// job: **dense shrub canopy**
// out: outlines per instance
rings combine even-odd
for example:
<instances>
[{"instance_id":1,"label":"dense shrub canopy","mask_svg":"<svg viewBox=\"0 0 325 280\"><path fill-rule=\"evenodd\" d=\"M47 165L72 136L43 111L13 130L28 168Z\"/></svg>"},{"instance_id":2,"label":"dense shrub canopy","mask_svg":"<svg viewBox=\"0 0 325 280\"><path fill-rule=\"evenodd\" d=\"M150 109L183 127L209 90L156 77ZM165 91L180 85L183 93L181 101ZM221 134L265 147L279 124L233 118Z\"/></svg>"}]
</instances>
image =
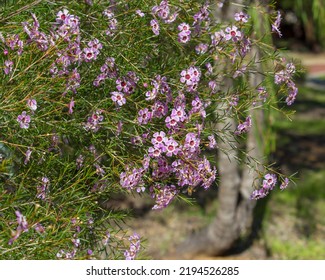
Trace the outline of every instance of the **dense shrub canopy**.
<instances>
[{"instance_id":1,"label":"dense shrub canopy","mask_svg":"<svg viewBox=\"0 0 325 280\"><path fill-rule=\"evenodd\" d=\"M163 1L159 3L136 1L99 1L39 2L35 5L3 8L3 18L0 36L1 62L1 93L0 109L1 127L0 144L1 156L0 245L2 258L98 258L104 249L111 257L133 259L139 250L139 235L128 237L119 225L126 216L126 212L103 209L101 202L109 200L115 192L147 193L153 198L153 209L163 209L177 196L200 188L207 189L216 183L217 173L213 156L205 151L217 148L217 141L227 141L227 135L235 133L240 140L255 122L248 115L249 110L269 110L274 104L274 94L269 88L273 80L278 86L278 98L290 105L298 92L292 80L295 69L294 65L280 58L273 48L264 44L262 38L255 38L248 9L235 15L231 23L218 22L211 12L222 8L222 3L211 5L197 1ZM278 177L273 174L266 174L262 186L253 192L253 198L264 197L275 185ZM258 74L265 76L264 83L252 88L249 82L249 74L256 74L257 64L263 64L267 71ZM237 131L230 131L225 122L223 130L217 131L214 124L230 116L238 121ZM272 15L273 31L279 32L279 14ZM261 60L256 60L252 51L257 48L262 51ZM252 11L258 13L256 6Z\"/></svg>"}]
</instances>

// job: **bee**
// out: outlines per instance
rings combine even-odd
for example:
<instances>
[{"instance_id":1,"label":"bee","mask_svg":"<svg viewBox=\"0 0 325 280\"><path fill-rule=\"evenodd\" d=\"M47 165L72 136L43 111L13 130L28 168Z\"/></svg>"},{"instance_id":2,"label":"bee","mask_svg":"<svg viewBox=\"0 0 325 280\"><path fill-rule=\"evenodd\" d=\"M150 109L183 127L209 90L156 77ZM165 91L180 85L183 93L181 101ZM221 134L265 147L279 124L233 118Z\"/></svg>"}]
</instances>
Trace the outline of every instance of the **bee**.
<instances>
[{"instance_id":1,"label":"bee","mask_svg":"<svg viewBox=\"0 0 325 280\"><path fill-rule=\"evenodd\" d=\"M194 188L195 187L191 187L191 186L187 188L187 192L189 196L192 196Z\"/></svg>"}]
</instances>

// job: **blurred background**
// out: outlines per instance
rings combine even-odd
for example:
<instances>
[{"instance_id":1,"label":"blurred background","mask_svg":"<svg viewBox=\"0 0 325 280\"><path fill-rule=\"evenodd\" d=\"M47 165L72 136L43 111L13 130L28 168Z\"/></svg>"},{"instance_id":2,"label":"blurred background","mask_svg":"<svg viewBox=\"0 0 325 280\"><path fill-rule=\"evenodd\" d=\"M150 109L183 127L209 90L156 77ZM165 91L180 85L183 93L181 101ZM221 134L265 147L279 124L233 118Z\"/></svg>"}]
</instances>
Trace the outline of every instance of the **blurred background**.
<instances>
[{"instance_id":1,"label":"blurred background","mask_svg":"<svg viewBox=\"0 0 325 280\"><path fill-rule=\"evenodd\" d=\"M274 191L268 198L258 202L255 209L255 224L256 230L249 242L244 245L240 243L224 254L214 258L241 259L325 259L325 80L325 4L323 0L306 1L302 0L285 0L277 5L276 9L280 10L282 16L281 31L284 36L273 38L276 48L285 50L287 56L302 66L303 73L298 82L299 92L296 102L289 109L297 112L290 119L282 118L273 125L277 135L276 148L268 161L275 162L282 172L287 175L295 174L295 184L291 183L286 191ZM192 205L178 200L161 212L149 211L150 207L145 201L134 200L126 202L133 208L136 219L128 224L131 228L147 239L144 245L147 250L143 258L156 259L170 259L177 258L179 245L192 233L209 225L214 218L218 208L217 193L215 189L208 192L195 194ZM201 259L207 259L211 257L203 253L190 258Z\"/></svg>"}]
</instances>

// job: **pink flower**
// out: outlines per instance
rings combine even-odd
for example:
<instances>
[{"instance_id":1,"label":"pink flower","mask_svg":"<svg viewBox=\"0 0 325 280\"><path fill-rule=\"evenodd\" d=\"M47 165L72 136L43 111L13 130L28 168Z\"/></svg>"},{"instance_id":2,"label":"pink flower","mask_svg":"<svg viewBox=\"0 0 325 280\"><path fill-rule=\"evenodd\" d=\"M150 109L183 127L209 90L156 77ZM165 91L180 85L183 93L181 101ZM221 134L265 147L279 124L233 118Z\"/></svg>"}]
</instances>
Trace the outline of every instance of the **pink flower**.
<instances>
[{"instance_id":1,"label":"pink flower","mask_svg":"<svg viewBox=\"0 0 325 280\"><path fill-rule=\"evenodd\" d=\"M185 43L189 42L190 38L190 33L185 31L183 31L179 33L178 36L178 41L181 43Z\"/></svg>"},{"instance_id":2,"label":"pink flower","mask_svg":"<svg viewBox=\"0 0 325 280\"><path fill-rule=\"evenodd\" d=\"M131 80L131 78L129 77L124 77L116 79L116 86L117 90L121 92L122 91L127 94L132 94L130 93L134 92L136 81Z\"/></svg>"},{"instance_id":3,"label":"pink flower","mask_svg":"<svg viewBox=\"0 0 325 280\"><path fill-rule=\"evenodd\" d=\"M196 152L199 147L200 141L201 140L196 137L196 134L192 133L188 133L186 136L184 147L184 148L188 149L191 152Z\"/></svg>"},{"instance_id":4,"label":"pink flower","mask_svg":"<svg viewBox=\"0 0 325 280\"><path fill-rule=\"evenodd\" d=\"M201 74L199 70L195 67L191 67L189 68L181 71L181 75L180 82L185 84L188 86L197 86L198 83L200 79Z\"/></svg>"},{"instance_id":5,"label":"pink flower","mask_svg":"<svg viewBox=\"0 0 325 280\"><path fill-rule=\"evenodd\" d=\"M232 39L235 43L237 41L241 38L242 34L241 33L236 26L231 26L233 27L227 27L225 30L226 33L225 38L227 41Z\"/></svg>"},{"instance_id":6,"label":"pink flower","mask_svg":"<svg viewBox=\"0 0 325 280\"><path fill-rule=\"evenodd\" d=\"M189 34L191 33L189 24L185 23L181 23L178 27L178 30L182 32L189 33Z\"/></svg>"},{"instance_id":7,"label":"pink flower","mask_svg":"<svg viewBox=\"0 0 325 280\"><path fill-rule=\"evenodd\" d=\"M103 15L107 17L109 19L113 19L115 15L114 14L112 10L108 9L107 9L103 11Z\"/></svg>"},{"instance_id":8,"label":"pink flower","mask_svg":"<svg viewBox=\"0 0 325 280\"><path fill-rule=\"evenodd\" d=\"M157 132L153 134L153 139L152 137L151 143L155 145L161 144L166 141L167 141L166 134L162 131L158 132Z\"/></svg>"},{"instance_id":9,"label":"pink flower","mask_svg":"<svg viewBox=\"0 0 325 280\"><path fill-rule=\"evenodd\" d=\"M272 25L272 31L277 33L280 36L278 37L282 37L282 34L279 28L280 28L281 20L282 20L281 13L280 11L277 11L277 16L275 21Z\"/></svg>"},{"instance_id":10,"label":"pink flower","mask_svg":"<svg viewBox=\"0 0 325 280\"><path fill-rule=\"evenodd\" d=\"M17 121L19 122L21 128L25 129L29 128L29 124L31 120L30 116L26 114L26 111L23 111L22 114L17 117Z\"/></svg>"},{"instance_id":11,"label":"pink flower","mask_svg":"<svg viewBox=\"0 0 325 280\"><path fill-rule=\"evenodd\" d=\"M71 100L68 105L68 110L69 114L72 114L73 112L73 107L75 106L75 102L72 97Z\"/></svg>"},{"instance_id":12,"label":"pink flower","mask_svg":"<svg viewBox=\"0 0 325 280\"><path fill-rule=\"evenodd\" d=\"M102 45L99 41L99 40L95 38L95 39L89 42L88 41L88 45L89 47L95 49L93 50L97 50L98 54L100 49L101 50L102 49Z\"/></svg>"},{"instance_id":13,"label":"pink flower","mask_svg":"<svg viewBox=\"0 0 325 280\"><path fill-rule=\"evenodd\" d=\"M152 13L155 14L162 19L167 19L170 13L169 5L167 0L163 0L159 5L153 7L152 9Z\"/></svg>"},{"instance_id":14,"label":"pink flower","mask_svg":"<svg viewBox=\"0 0 325 280\"><path fill-rule=\"evenodd\" d=\"M177 116L181 122L185 121L187 118L185 110L180 106L179 105L176 109L172 109L171 117L172 116Z\"/></svg>"},{"instance_id":15,"label":"pink flower","mask_svg":"<svg viewBox=\"0 0 325 280\"><path fill-rule=\"evenodd\" d=\"M197 54L202 54L206 53L208 49L208 45L206 44L201 43L195 47L195 50Z\"/></svg>"},{"instance_id":16,"label":"pink flower","mask_svg":"<svg viewBox=\"0 0 325 280\"><path fill-rule=\"evenodd\" d=\"M153 18L150 22L150 24L152 28L152 30L155 35L159 35L160 31L160 27L158 21L154 19Z\"/></svg>"},{"instance_id":17,"label":"pink flower","mask_svg":"<svg viewBox=\"0 0 325 280\"><path fill-rule=\"evenodd\" d=\"M26 220L26 218L27 217L23 216L18 210L16 211L15 212L17 218L17 222L20 227L21 225L21 229L24 231L22 232L27 232L28 230L28 224Z\"/></svg>"},{"instance_id":18,"label":"pink flower","mask_svg":"<svg viewBox=\"0 0 325 280\"><path fill-rule=\"evenodd\" d=\"M188 70L185 70L181 71L181 77L180 79L181 83L185 83L186 85L190 85L194 82L192 82L192 77Z\"/></svg>"},{"instance_id":19,"label":"pink flower","mask_svg":"<svg viewBox=\"0 0 325 280\"><path fill-rule=\"evenodd\" d=\"M125 259L128 260L134 260L140 249L140 237L137 233L133 233L135 234L131 235L129 239L130 243L130 248L124 252Z\"/></svg>"},{"instance_id":20,"label":"pink flower","mask_svg":"<svg viewBox=\"0 0 325 280\"><path fill-rule=\"evenodd\" d=\"M209 137L208 135L209 143L209 148L212 149L216 148L217 146L217 145L214 135L210 135Z\"/></svg>"},{"instance_id":21,"label":"pink flower","mask_svg":"<svg viewBox=\"0 0 325 280\"><path fill-rule=\"evenodd\" d=\"M32 151L29 147L26 152L25 157L24 163L25 165L30 161L31 153L32 155Z\"/></svg>"},{"instance_id":22,"label":"pink flower","mask_svg":"<svg viewBox=\"0 0 325 280\"><path fill-rule=\"evenodd\" d=\"M25 216L23 216L18 210L16 211L15 211L17 223L18 225L14 236L9 240L8 244L11 245L12 245L15 240L18 239L21 234L21 233L29 231L28 230L28 223Z\"/></svg>"},{"instance_id":23,"label":"pink flower","mask_svg":"<svg viewBox=\"0 0 325 280\"><path fill-rule=\"evenodd\" d=\"M153 158L155 158L160 157L162 153L166 152L166 148L163 144L159 143L161 144L157 144L153 147L150 147L148 150L149 156Z\"/></svg>"},{"instance_id":24,"label":"pink flower","mask_svg":"<svg viewBox=\"0 0 325 280\"><path fill-rule=\"evenodd\" d=\"M282 190L286 189L289 183L289 179L287 178L286 177L282 183L281 182L280 189Z\"/></svg>"},{"instance_id":25,"label":"pink flower","mask_svg":"<svg viewBox=\"0 0 325 280\"><path fill-rule=\"evenodd\" d=\"M151 188L152 194L152 195L155 199L155 204L152 209L155 210L159 210L167 207L176 196L177 195L179 191L177 189L174 185L168 186L161 186L157 185L157 186Z\"/></svg>"},{"instance_id":26,"label":"pink flower","mask_svg":"<svg viewBox=\"0 0 325 280\"><path fill-rule=\"evenodd\" d=\"M254 192L252 193L250 198L253 199L257 200L258 199L263 198L267 196L269 192L266 189L262 188L260 189L252 191Z\"/></svg>"},{"instance_id":27,"label":"pink flower","mask_svg":"<svg viewBox=\"0 0 325 280\"><path fill-rule=\"evenodd\" d=\"M251 118L252 117L248 116L245 121L245 122L242 123L238 125L238 126L235 132L236 135L240 135L241 134L249 131L252 125Z\"/></svg>"},{"instance_id":28,"label":"pink flower","mask_svg":"<svg viewBox=\"0 0 325 280\"><path fill-rule=\"evenodd\" d=\"M216 93L217 89L217 82L213 80L211 81L209 81L208 85L211 90L211 93Z\"/></svg>"},{"instance_id":29,"label":"pink flower","mask_svg":"<svg viewBox=\"0 0 325 280\"><path fill-rule=\"evenodd\" d=\"M162 101L158 101L154 103L153 110L153 116L159 118L160 118L166 115L168 111L167 105L161 102Z\"/></svg>"},{"instance_id":30,"label":"pink flower","mask_svg":"<svg viewBox=\"0 0 325 280\"><path fill-rule=\"evenodd\" d=\"M7 60L4 62L5 67L4 68L4 73L7 75L13 71L13 61Z\"/></svg>"},{"instance_id":31,"label":"pink flower","mask_svg":"<svg viewBox=\"0 0 325 280\"><path fill-rule=\"evenodd\" d=\"M109 232L107 230L104 237L104 240L103 238L102 242L105 247L108 243L111 236Z\"/></svg>"},{"instance_id":32,"label":"pink flower","mask_svg":"<svg viewBox=\"0 0 325 280\"><path fill-rule=\"evenodd\" d=\"M224 31L221 30L221 31L216 32L213 34L211 36L212 45L218 45L222 42L226 35L224 32Z\"/></svg>"},{"instance_id":33,"label":"pink flower","mask_svg":"<svg viewBox=\"0 0 325 280\"><path fill-rule=\"evenodd\" d=\"M239 98L238 95L233 95L231 98L230 103L229 101L229 105L233 107L238 105Z\"/></svg>"},{"instance_id":34,"label":"pink flower","mask_svg":"<svg viewBox=\"0 0 325 280\"><path fill-rule=\"evenodd\" d=\"M111 98L115 104L119 105L120 106L124 105L126 103L126 99L124 98L124 94L121 92L112 92L111 95L112 95Z\"/></svg>"},{"instance_id":35,"label":"pink flower","mask_svg":"<svg viewBox=\"0 0 325 280\"><path fill-rule=\"evenodd\" d=\"M104 118L101 114L103 112L100 110L98 110L94 113L89 117L88 116L87 122L84 126L84 127L87 131L91 131L96 132L99 130L101 122L102 122Z\"/></svg>"},{"instance_id":36,"label":"pink flower","mask_svg":"<svg viewBox=\"0 0 325 280\"><path fill-rule=\"evenodd\" d=\"M165 142L166 146L166 154L169 158L170 157L173 155L177 155L179 151L179 148L177 148L178 144L174 139L171 138L169 139Z\"/></svg>"},{"instance_id":37,"label":"pink flower","mask_svg":"<svg viewBox=\"0 0 325 280\"><path fill-rule=\"evenodd\" d=\"M277 182L277 179L275 174L269 174L269 173L264 176L263 184L263 188L265 188L267 190L272 190Z\"/></svg>"},{"instance_id":38,"label":"pink flower","mask_svg":"<svg viewBox=\"0 0 325 280\"><path fill-rule=\"evenodd\" d=\"M57 14L56 22L57 21L59 23L63 23L69 15L69 11L67 9L63 9L63 11L59 11Z\"/></svg>"},{"instance_id":39,"label":"pink flower","mask_svg":"<svg viewBox=\"0 0 325 280\"><path fill-rule=\"evenodd\" d=\"M37 186L37 196L35 197L42 199L40 200L45 200L46 197L46 193L48 190L50 183L49 179L47 177L43 177L42 176L40 185Z\"/></svg>"},{"instance_id":40,"label":"pink flower","mask_svg":"<svg viewBox=\"0 0 325 280\"><path fill-rule=\"evenodd\" d=\"M41 234L45 232L45 228L39 223L38 223L35 225L34 226L35 231Z\"/></svg>"},{"instance_id":41,"label":"pink flower","mask_svg":"<svg viewBox=\"0 0 325 280\"><path fill-rule=\"evenodd\" d=\"M178 16L178 13L176 12L172 14L170 14L168 18L163 21L168 24L169 24L175 21Z\"/></svg>"},{"instance_id":42,"label":"pink flower","mask_svg":"<svg viewBox=\"0 0 325 280\"><path fill-rule=\"evenodd\" d=\"M28 99L27 101L27 105L32 111L36 111L37 109L37 101L34 99Z\"/></svg>"},{"instance_id":43,"label":"pink flower","mask_svg":"<svg viewBox=\"0 0 325 280\"><path fill-rule=\"evenodd\" d=\"M177 125L179 121L179 117L176 115L172 115L174 116L168 116L165 120L165 121L167 128L171 129L172 128L176 127L176 125Z\"/></svg>"},{"instance_id":44,"label":"pink flower","mask_svg":"<svg viewBox=\"0 0 325 280\"><path fill-rule=\"evenodd\" d=\"M93 60L96 60L97 56L98 53L96 49L92 48L84 48L83 52L83 54L84 52L83 57L86 62L89 62Z\"/></svg>"},{"instance_id":45,"label":"pink flower","mask_svg":"<svg viewBox=\"0 0 325 280\"><path fill-rule=\"evenodd\" d=\"M192 104L191 102L192 108L190 113L197 113L203 110L204 108L203 104L199 97L196 97L193 101L192 99Z\"/></svg>"},{"instance_id":46,"label":"pink flower","mask_svg":"<svg viewBox=\"0 0 325 280\"><path fill-rule=\"evenodd\" d=\"M237 12L234 16L234 18L237 22L238 21L245 23L249 21L248 20L249 16L246 14L242 12L238 13Z\"/></svg>"},{"instance_id":47,"label":"pink flower","mask_svg":"<svg viewBox=\"0 0 325 280\"><path fill-rule=\"evenodd\" d=\"M257 90L259 95L259 99L263 101L264 102L266 102L268 95L268 94L265 87L259 87Z\"/></svg>"},{"instance_id":48,"label":"pink flower","mask_svg":"<svg viewBox=\"0 0 325 280\"><path fill-rule=\"evenodd\" d=\"M146 100L154 100L157 96L158 92L156 88L154 88L150 91L147 91L146 94Z\"/></svg>"},{"instance_id":49,"label":"pink flower","mask_svg":"<svg viewBox=\"0 0 325 280\"><path fill-rule=\"evenodd\" d=\"M147 108L140 110L138 113L138 120L139 124L147 124L150 120L152 116L152 113L147 109L149 108Z\"/></svg>"},{"instance_id":50,"label":"pink flower","mask_svg":"<svg viewBox=\"0 0 325 280\"><path fill-rule=\"evenodd\" d=\"M140 10L136 10L136 14L140 16L140 17L144 17L146 15Z\"/></svg>"}]
</instances>

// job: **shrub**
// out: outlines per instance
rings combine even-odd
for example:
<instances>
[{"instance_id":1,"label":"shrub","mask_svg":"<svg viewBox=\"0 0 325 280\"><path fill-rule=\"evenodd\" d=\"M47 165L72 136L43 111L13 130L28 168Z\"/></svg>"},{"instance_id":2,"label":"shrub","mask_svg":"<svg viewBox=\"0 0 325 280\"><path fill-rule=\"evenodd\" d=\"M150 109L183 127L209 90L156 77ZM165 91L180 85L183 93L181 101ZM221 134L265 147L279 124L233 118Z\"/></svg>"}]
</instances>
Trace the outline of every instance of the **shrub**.
<instances>
[{"instance_id":1,"label":"shrub","mask_svg":"<svg viewBox=\"0 0 325 280\"><path fill-rule=\"evenodd\" d=\"M263 110L274 105L268 81L273 78L278 85L279 99L291 104L298 92L292 79L296 67L278 56L271 46L265 46L259 37L255 39L249 16L245 12L236 14L232 23L217 23L212 16L212 11L223 6L214 7L200 1L163 1L158 4L133 1L93 1L46 2L42 1L26 3L24 7L8 6L2 9L5 24L1 28L0 39L2 67L1 80L1 156L0 238L1 257L14 259L97 258L105 251L109 258L134 258L141 246L138 234L128 237L120 225L127 216L127 212L104 209L100 202L110 200L115 193L148 193L154 201L153 209L161 209L186 190L208 189L216 180L217 173L212 159L203 150L216 149L218 141L227 141L228 133L235 133L240 141L253 124L248 110ZM262 63L268 66L263 84L252 87L248 78ZM266 174L262 189L254 191L253 198L265 196L275 185L277 176ZM224 130L216 131L212 123L222 122L229 116L235 118L239 124L236 131L228 131L226 122ZM254 61L254 48L263 49L263 57L259 61ZM280 17L275 13L272 17L274 31L278 32ZM233 81L231 86L226 86L226 79Z\"/></svg>"}]
</instances>

